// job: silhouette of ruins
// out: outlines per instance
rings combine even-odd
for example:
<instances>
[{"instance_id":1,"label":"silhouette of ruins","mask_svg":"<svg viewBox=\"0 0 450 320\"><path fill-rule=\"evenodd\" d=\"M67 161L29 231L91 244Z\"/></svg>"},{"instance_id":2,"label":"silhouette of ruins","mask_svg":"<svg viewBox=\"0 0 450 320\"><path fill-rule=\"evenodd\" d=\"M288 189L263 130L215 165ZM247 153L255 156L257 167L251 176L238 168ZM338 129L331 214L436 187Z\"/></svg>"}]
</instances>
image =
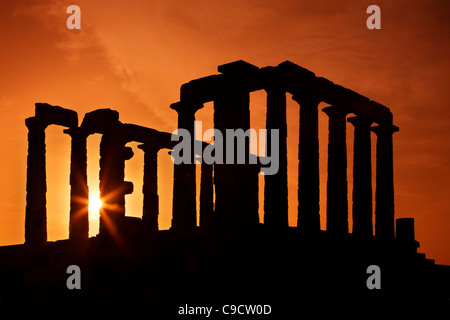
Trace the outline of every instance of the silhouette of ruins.
<instances>
[{"instance_id":1,"label":"silhouette of ruins","mask_svg":"<svg viewBox=\"0 0 450 320\"><path fill-rule=\"evenodd\" d=\"M214 129L250 129L249 93L260 90L267 92L266 129L279 129L279 170L275 175L264 175L264 224L258 220L258 178L261 168L260 164L201 164L199 218L197 222L196 168L195 159L197 155L193 154L191 164L174 165L172 227L167 231L158 231L159 199L158 195L157 154L162 149L171 150L178 141L171 141L171 134L140 126L121 122L117 110L99 109L86 114L80 125L76 111L36 102L35 115L25 121L28 130L27 189L24 251L35 252L48 245L46 226L46 175L45 130L49 125L64 126L64 132L71 137L69 241L54 242L72 248L91 246L91 258L114 245L114 238L130 239L130 247L136 246L135 256L146 257L152 264L141 263L153 270L157 264L173 266L157 248L163 247L175 256L188 256L186 264L198 274L196 286L203 288L211 281L215 284L209 292L224 292L225 283L235 277L242 282L264 265L263 282L270 288L279 288L289 280L281 276L287 269L302 275L302 284L311 295L314 290L337 292L336 286L353 288L355 296L365 289L366 274L360 272L371 264L378 263L388 270L383 276L383 288L393 288L390 294L402 286L409 290L407 279L414 277L430 279L430 274L440 280L429 283L438 298L448 297L449 290L435 287L437 282L449 279L449 270L417 252L418 243L414 235L414 219L404 218L395 220L393 170L393 134L398 131L389 108L288 61L278 65L260 68L241 60L219 66L217 74L190 81L180 87L180 101L169 106L178 113L178 128L187 129L194 138L195 113L211 100L214 106ZM299 106L298 181L298 227L288 227L286 92ZM95 132L102 135L100 146L100 196L104 204L100 210L100 229L98 237L88 238L87 137ZM142 143L138 146L144 153L143 211L141 219L125 215L125 195L133 193L133 184L124 178L125 162L133 156L133 150L125 145L132 141ZM320 229L319 204L319 141L318 126L320 101L329 105L321 110L328 116L328 163L326 195L326 231ZM346 130L348 121L353 127L353 230L349 233ZM313 275L323 276L329 266L341 272L343 280L306 280ZM371 133L376 135L376 164L371 163ZM223 253L218 262L206 255L205 242L213 257L216 249ZM372 165L376 165L375 188L375 202L372 198ZM404 273L403 281L391 286L387 279L394 280ZM220 270L231 273L217 283ZM271 153L270 138L266 138L266 153ZM251 280L254 294L262 287ZM192 245L180 244L178 236ZM426 283L420 283L417 288L428 288ZM191 140L193 151L195 143L209 144ZM204 297L204 292L198 288L199 297ZM128 274L121 274L126 279L134 278ZM246 150L250 149L250 142L246 140ZM254 253L244 252L240 245ZM352 281L352 272L359 275ZM143 287L138 292L145 295ZM97 248L94 241L101 241ZM253 267L246 267L245 260ZM240 266L235 268L231 261Z\"/></svg>"},{"instance_id":2,"label":"silhouette of ruins","mask_svg":"<svg viewBox=\"0 0 450 320\"><path fill-rule=\"evenodd\" d=\"M327 231L341 236L348 233L346 121L354 126L353 234L363 237L373 236L372 223L372 194L371 131L377 135L376 162L375 237L382 239L394 239L394 203L392 134L399 130L393 123L392 114L388 108L353 91L342 87L286 60L277 67L258 68L242 60L218 67L221 74L194 80L181 86L181 100L170 107L178 113L178 127L186 129L194 136L195 112L212 100L214 104L214 126L223 132L227 129L250 129L249 93L264 89L267 93L267 113L266 128L280 130L280 167L277 174L265 176L264 205L264 225L276 228L288 228L286 94L290 92L300 108L300 120L298 194L298 228L307 232L320 231L319 206L319 191L318 104L323 101L331 105L322 110L329 119L327 201ZM158 230L157 154L160 149L171 149L175 144L168 133L131 124L120 123L118 111L102 109L87 113L79 127L76 111L37 102L35 116L27 119L29 150L28 157L25 243L46 243L45 172L45 128L52 124L67 127L64 131L72 137L71 182L70 239L86 239L88 235L88 200L86 140L89 135L96 133L102 134L100 150L100 194L105 204L101 216L100 234L107 232L119 232L125 220L125 195L133 192L133 184L124 180L125 161L133 157L133 150L125 145L132 141L143 143L139 148L145 152L142 224L149 230ZM213 168L203 164L200 206L203 210L200 220L209 219L203 215L217 216L216 222L229 227L249 228L259 224L258 211L258 177L260 166L248 164L241 165L214 164ZM176 165L174 169L173 206L172 229L187 231L197 227L195 158L194 154L191 163ZM216 198L214 204L211 189L212 175ZM347 120L347 114L355 114Z\"/></svg>"}]
</instances>

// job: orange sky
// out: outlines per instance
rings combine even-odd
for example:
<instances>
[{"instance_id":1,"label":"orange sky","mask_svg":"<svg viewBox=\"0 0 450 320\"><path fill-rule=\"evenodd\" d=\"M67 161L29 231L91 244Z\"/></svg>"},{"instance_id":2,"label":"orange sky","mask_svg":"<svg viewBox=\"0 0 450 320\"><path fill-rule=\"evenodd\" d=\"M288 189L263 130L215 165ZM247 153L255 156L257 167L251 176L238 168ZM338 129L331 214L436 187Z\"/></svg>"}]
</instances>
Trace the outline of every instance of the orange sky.
<instances>
[{"instance_id":1,"label":"orange sky","mask_svg":"<svg viewBox=\"0 0 450 320\"><path fill-rule=\"evenodd\" d=\"M24 119L34 115L34 102L45 102L76 110L81 118L87 112L99 108L109 107L120 111L120 120L171 132L176 127L176 114L168 105L179 100L179 88L184 82L215 73L220 64L242 59L261 67L289 60L389 107L394 115L394 123L401 129L394 137L396 217L415 217L417 240L422 244L419 250L440 263L450 264L450 144L450 117L448 81L450 46L450 23L447 16L450 6L448 1L337 1L285 1L281 0L251 1L228 0L224 1L161 1L18 1L0 1L0 245L22 243L24 239L27 134ZM48 232L50 240L66 238L68 233L70 139L59 126L47 128ZM298 105L288 101L290 224L296 225L296 136L298 128ZM171 163L167 154L161 154L160 161L161 228L169 227L171 204ZM135 183L135 193L129 197L127 207L129 214L139 216L141 208L140 196L143 156L134 144L135 157L127 163L127 178ZM321 112L320 121L321 216L323 229L325 220L327 120ZM97 189L98 149L99 135L88 139L90 191ZM264 127L263 93L251 94L252 126L256 128ZM80 5L82 15L81 30L67 30L66 25L66 7L72 4ZM366 7L375 3L381 7L382 30L366 29ZM204 130L212 126L212 109L210 103L197 114ZM351 197L351 169L352 127L348 125L349 173L349 188ZM95 231L95 219L93 215L91 229Z\"/></svg>"}]
</instances>

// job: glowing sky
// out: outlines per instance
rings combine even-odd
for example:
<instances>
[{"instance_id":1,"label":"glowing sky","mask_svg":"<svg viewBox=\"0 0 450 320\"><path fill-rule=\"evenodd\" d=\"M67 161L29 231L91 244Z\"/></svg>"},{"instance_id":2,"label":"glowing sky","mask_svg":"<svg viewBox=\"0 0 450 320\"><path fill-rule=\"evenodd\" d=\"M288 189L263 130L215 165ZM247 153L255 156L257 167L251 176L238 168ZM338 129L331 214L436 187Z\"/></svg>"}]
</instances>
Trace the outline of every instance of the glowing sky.
<instances>
[{"instance_id":1,"label":"glowing sky","mask_svg":"<svg viewBox=\"0 0 450 320\"><path fill-rule=\"evenodd\" d=\"M83 114L98 108L110 107L120 111L120 120L171 132L176 127L176 114L168 105L179 100L179 88L185 82L215 73L218 65L240 59L261 67L289 60L389 107L394 115L394 123L401 128L394 138L396 216L416 218L416 239L422 244L419 250L440 263L450 264L450 116L448 83L450 47L449 1L315 1L311 0L221 1L202 0L184 1L167 0L161 1L21 1L3 0L0 6L0 245L22 243L24 239L27 134L24 119L34 115L34 102L45 102L76 110L81 118ZM69 194L68 184L70 140L60 127L49 127L47 131L48 231L50 240L67 238ZM162 156L160 184L161 206L161 226L167 228L170 220L170 187L171 171L167 154ZM326 148L326 120L321 113L320 125L321 161L321 211L322 227L325 216ZM135 194L140 190L142 155L135 150L136 155L127 165L127 177L135 183ZM375 3L381 7L382 30L367 30L366 25L366 7ZM72 4L80 5L82 15L81 30L67 30L66 25L66 7ZM288 102L289 131L295 138L298 107L295 103ZM262 107L252 107L252 126L263 126L264 112ZM205 120L204 129L212 126L210 105L198 113L199 120ZM294 148L293 156L289 156L289 175L295 174L295 140L289 137L289 146ZM139 195L132 195L128 205L136 212L140 210ZM99 136L89 139L89 154L95 154ZM89 162L90 181L95 181L96 159ZM295 224L295 200L290 200L290 222ZM295 176L289 183L290 196L296 197ZM256 106L264 98L254 94ZM348 140L350 156L352 140ZM349 134L354 130L348 125ZM90 185L93 192L97 186Z\"/></svg>"}]
</instances>

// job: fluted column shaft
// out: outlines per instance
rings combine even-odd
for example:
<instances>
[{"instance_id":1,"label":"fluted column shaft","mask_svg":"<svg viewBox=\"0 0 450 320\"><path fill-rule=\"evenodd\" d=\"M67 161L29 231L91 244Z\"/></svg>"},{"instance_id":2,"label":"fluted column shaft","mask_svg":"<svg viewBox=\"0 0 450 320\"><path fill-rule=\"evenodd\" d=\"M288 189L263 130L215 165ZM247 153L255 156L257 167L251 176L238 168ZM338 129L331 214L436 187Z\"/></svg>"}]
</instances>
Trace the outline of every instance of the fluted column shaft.
<instances>
[{"instance_id":1,"label":"fluted column shaft","mask_svg":"<svg viewBox=\"0 0 450 320\"><path fill-rule=\"evenodd\" d=\"M77 127L64 130L64 132L71 136L71 152L70 183L71 187L69 233L69 239L78 240L88 239L89 229L89 195L87 179L87 148L86 143L87 135L83 129Z\"/></svg>"},{"instance_id":2,"label":"fluted column shaft","mask_svg":"<svg viewBox=\"0 0 450 320\"><path fill-rule=\"evenodd\" d=\"M204 106L200 104L173 104L171 107L177 111L178 115L178 128L188 130L191 138L191 159L190 163L175 164L174 169L173 198L173 206L172 229L179 231L192 231L197 225L196 192L196 172L194 148L195 116L195 112Z\"/></svg>"},{"instance_id":3,"label":"fluted column shaft","mask_svg":"<svg viewBox=\"0 0 450 320\"><path fill-rule=\"evenodd\" d=\"M36 245L44 244L47 240L46 211L46 161L45 130L47 126L34 117L26 119L25 123L28 129L28 145L27 168L27 185L25 227L25 243Z\"/></svg>"},{"instance_id":4,"label":"fluted column shaft","mask_svg":"<svg viewBox=\"0 0 450 320\"><path fill-rule=\"evenodd\" d=\"M142 220L145 227L148 231L157 231L158 229L159 204L158 187L158 152L160 149L157 145L147 143L137 146L144 151L144 166L143 185L142 189L143 195L143 209Z\"/></svg>"},{"instance_id":5,"label":"fluted column shaft","mask_svg":"<svg viewBox=\"0 0 450 320\"><path fill-rule=\"evenodd\" d=\"M298 229L308 232L316 232L320 230L320 218L319 213L320 205L319 158L318 117L318 105L320 102L317 98L307 93L301 93L293 96L293 99L300 104L299 131L299 138L298 157L299 161L298 168Z\"/></svg>"},{"instance_id":6,"label":"fluted column shaft","mask_svg":"<svg viewBox=\"0 0 450 320\"><path fill-rule=\"evenodd\" d=\"M381 239L389 240L394 238L394 216L395 212L394 203L393 161L393 133L398 132L398 127L392 125L388 126L384 125L373 127L372 130L377 136L376 159L376 189L375 198L376 202L375 209L375 236Z\"/></svg>"},{"instance_id":7,"label":"fluted column shaft","mask_svg":"<svg viewBox=\"0 0 450 320\"><path fill-rule=\"evenodd\" d=\"M343 235L348 233L348 194L347 177L346 132L346 116L348 112L339 107L333 106L322 109L329 116L328 158L327 200L327 231L336 234Z\"/></svg>"},{"instance_id":8,"label":"fluted column shaft","mask_svg":"<svg viewBox=\"0 0 450 320\"><path fill-rule=\"evenodd\" d=\"M264 202L264 224L270 227L281 228L288 227L288 194L287 171L287 133L286 110L286 92L282 88L272 87L267 90L267 105L266 128L267 132L266 139L266 154L272 157L271 134L271 129L279 129L279 140L276 142L279 143L279 168L277 173L273 175L265 175Z\"/></svg>"},{"instance_id":9,"label":"fluted column shaft","mask_svg":"<svg viewBox=\"0 0 450 320\"><path fill-rule=\"evenodd\" d=\"M259 169L249 163L249 151L250 143L248 138L245 142L245 164L237 164L237 139L232 140L227 138L227 129L242 129L245 133L250 127L249 93L238 87L235 88L229 87L226 93L223 93L214 100L214 125L216 129L220 130L223 136L224 147L232 146L234 149L234 164L214 164L214 179L216 196L215 211L215 216L220 220L220 224L226 228L245 228L257 225L259 221L258 206L258 175ZM224 159L231 158L225 149L224 154Z\"/></svg>"},{"instance_id":10,"label":"fluted column shaft","mask_svg":"<svg viewBox=\"0 0 450 320\"><path fill-rule=\"evenodd\" d=\"M354 125L353 172L353 204L352 208L353 224L353 234L362 237L369 237L373 235L372 216L372 177L371 154L371 133L370 128L373 121L360 117L352 117L347 120Z\"/></svg>"}]
</instances>

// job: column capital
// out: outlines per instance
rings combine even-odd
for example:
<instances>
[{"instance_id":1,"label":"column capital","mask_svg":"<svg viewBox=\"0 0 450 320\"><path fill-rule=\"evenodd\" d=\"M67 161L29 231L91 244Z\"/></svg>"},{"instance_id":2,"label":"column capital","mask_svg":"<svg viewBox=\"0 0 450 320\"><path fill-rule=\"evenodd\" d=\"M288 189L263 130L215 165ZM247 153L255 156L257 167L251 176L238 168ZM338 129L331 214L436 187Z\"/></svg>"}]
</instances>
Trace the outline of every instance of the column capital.
<instances>
[{"instance_id":1,"label":"column capital","mask_svg":"<svg viewBox=\"0 0 450 320\"><path fill-rule=\"evenodd\" d=\"M345 117L346 115L350 113L351 112L345 109L345 108L340 106L332 105L333 106L329 106L322 109L322 113L323 112L329 116L330 118L333 117L337 117L341 116Z\"/></svg>"},{"instance_id":2,"label":"column capital","mask_svg":"<svg viewBox=\"0 0 450 320\"><path fill-rule=\"evenodd\" d=\"M25 120L25 124L30 131L33 130L42 130L42 131L46 129L48 125L36 117L30 117L26 119Z\"/></svg>"},{"instance_id":3,"label":"column capital","mask_svg":"<svg viewBox=\"0 0 450 320\"><path fill-rule=\"evenodd\" d=\"M71 127L73 128L64 129L63 132L69 135L73 138L75 136L86 138L89 136L89 131L82 127Z\"/></svg>"},{"instance_id":4,"label":"column capital","mask_svg":"<svg viewBox=\"0 0 450 320\"><path fill-rule=\"evenodd\" d=\"M370 128L371 124L372 126L373 121L367 118L359 116L352 116L354 117L350 117L346 120L350 123L355 127Z\"/></svg>"},{"instance_id":5,"label":"column capital","mask_svg":"<svg viewBox=\"0 0 450 320\"><path fill-rule=\"evenodd\" d=\"M371 130L373 132L378 136L381 135L391 135L394 133L399 131L399 127L398 127L394 125L379 125L372 127Z\"/></svg>"},{"instance_id":6,"label":"column capital","mask_svg":"<svg viewBox=\"0 0 450 320\"><path fill-rule=\"evenodd\" d=\"M184 101L180 101L170 105L170 108L176 111L179 115L187 113L190 113L195 114L199 109L203 108L203 103Z\"/></svg>"}]
</instances>

